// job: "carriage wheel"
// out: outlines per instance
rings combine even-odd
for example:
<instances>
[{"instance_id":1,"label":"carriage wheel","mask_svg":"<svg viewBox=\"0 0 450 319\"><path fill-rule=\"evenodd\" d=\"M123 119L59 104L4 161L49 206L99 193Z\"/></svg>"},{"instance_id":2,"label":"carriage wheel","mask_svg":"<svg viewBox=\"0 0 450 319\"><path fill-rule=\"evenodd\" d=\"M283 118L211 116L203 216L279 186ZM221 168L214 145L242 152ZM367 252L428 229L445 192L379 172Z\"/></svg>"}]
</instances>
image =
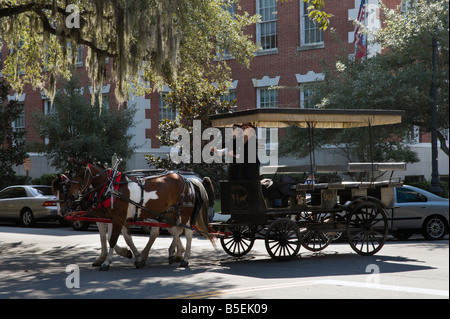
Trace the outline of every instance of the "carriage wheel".
<instances>
[{"instance_id":1,"label":"carriage wheel","mask_svg":"<svg viewBox=\"0 0 450 319\"><path fill-rule=\"evenodd\" d=\"M311 251L315 252L320 251L326 248L331 242L333 237L331 236L327 236L327 234L323 232L315 231L310 231L306 230L308 231L302 232L303 237L302 238L302 246L308 250Z\"/></svg>"},{"instance_id":2,"label":"carriage wheel","mask_svg":"<svg viewBox=\"0 0 450 319\"><path fill-rule=\"evenodd\" d=\"M326 248L332 241L332 237L323 232L310 230L306 229L306 230L302 231L302 246L308 250L315 252L320 251ZM323 223L327 221L331 217L330 214L315 214L309 217L310 221L317 223Z\"/></svg>"},{"instance_id":3,"label":"carriage wheel","mask_svg":"<svg viewBox=\"0 0 450 319\"><path fill-rule=\"evenodd\" d=\"M356 205L349 214L347 218L347 233L350 246L352 247L354 251L361 255L368 256L375 254L382 248L386 240L388 232L388 222L385 210L379 203L369 201L365 201Z\"/></svg>"},{"instance_id":4,"label":"carriage wheel","mask_svg":"<svg viewBox=\"0 0 450 319\"><path fill-rule=\"evenodd\" d=\"M301 236L300 231L296 223L291 220L286 218L282 218L274 221L269 227L266 234L265 243L266 249L271 257L275 259L281 260L285 260L290 259L297 256L299 250L301 245Z\"/></svg>"},{"instance_id":5,"label":"carriage wheel","mask_svg":"<svg viewBox=\"0 0 450 319\"><path fill-rule=\"evenodd\" d=\"M232 234L226 237L221 237L220 240L222 247L226 253L234 257L241 257L247 254L252 248L255 240L254 235L252 231L249 226L241 225L234 225L227 228Z\"/></svg>"}]
</instances>

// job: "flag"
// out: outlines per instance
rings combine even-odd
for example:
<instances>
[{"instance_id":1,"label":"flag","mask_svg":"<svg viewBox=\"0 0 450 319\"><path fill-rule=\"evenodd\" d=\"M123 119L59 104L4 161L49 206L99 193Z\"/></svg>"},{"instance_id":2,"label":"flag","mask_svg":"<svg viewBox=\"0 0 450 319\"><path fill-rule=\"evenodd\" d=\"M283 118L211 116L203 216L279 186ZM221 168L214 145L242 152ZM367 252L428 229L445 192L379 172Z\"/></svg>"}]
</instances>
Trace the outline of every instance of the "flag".
<instances>
[{"instance_id":1,"label":"flag","mask_svg":"<svg viewBox=\"0 0 450 319\"><path fill-rule=\"evenodd\" d=\"M360 33L360 28L359 24L355 24L354 38L355 50L355 56L358 60L365 56L367 48L366 47L367 43L366 42L366 35ZM366 19L366 0L361 0L361 2L357 18L357 20L360 24L364 24Z\"/></svg>"}]
</instances>

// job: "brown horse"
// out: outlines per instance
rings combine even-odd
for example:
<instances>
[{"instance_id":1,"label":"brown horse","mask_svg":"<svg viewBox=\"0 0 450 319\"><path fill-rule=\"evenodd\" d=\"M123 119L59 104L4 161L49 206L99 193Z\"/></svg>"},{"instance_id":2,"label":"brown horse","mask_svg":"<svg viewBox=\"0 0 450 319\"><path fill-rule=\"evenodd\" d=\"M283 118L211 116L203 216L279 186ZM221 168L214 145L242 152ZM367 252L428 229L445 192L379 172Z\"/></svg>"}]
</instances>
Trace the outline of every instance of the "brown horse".
<instances>
[{"instance_id":1,"label":"brown horse","mask_svg":"<svg viewBox=\"0 0 450 319\"><path fill-rule=\"evenodd\" d=\"M57 199L58 213L62 218L68 213L70 208L69 205L64 205L68 199L68 193L70 185L70 180L66 175L62 175L58 174L52 181L52 190ZM101 266L106 259L107 255L107 250L106 235L108 227L106 223L102 223L96 222L99 231L101 244L101 253L99 257L94 261L92 265L97 267ZM115 250L118 254L124 257L128 258L132 258L132 252L126 248L116 245ZM122 233L126 239L126 241L130 241L127 237L132 236L128 225L125 225L123 229L122 228ZM82 210L92 210L87 201L80 201L79 204ZM97 212L103 215L106 213L104 212ZM108 228L111 230L111 227Z\"/></svg>"},{"instance_id":2,"label":"brown horse","mask_svg":"<svg viewBox=\"0 0 450 319\"><path fill-rule=\"evenodd\" d=\"M185 253L180 265L186 267L189 262L193 230L189 227L195 225L215 246L214 237L208 233L209 229L208 218L208 197L205 189L200 181L184 179L181 175L174 173L140 179L113 171L105 169L101 166L91 163L79 162L70 173L70 184L68 195L72 201L80 197L84 197L91 192L90 187L98 194L99 207L103 207L100 217L112 219L112 231L109 241L110 248L106 259L101 266L100 271L109 269L116 244L122 228L129 221L139 221L151 218L158 218L163 222L170 224L173 228L168 228L174 239L169 249L169 260L176 258L181 258L182 251L178 251L175 257L175 248L180 241L180 236L184 228L187 242ZM149 241L142 254L136 253L131 244L127 242L134 253L138 265L145 264L150 248L159 232L156 228L152 232ZM181 223L187 227L180 227Z\"/></svg>"}]
</instances>

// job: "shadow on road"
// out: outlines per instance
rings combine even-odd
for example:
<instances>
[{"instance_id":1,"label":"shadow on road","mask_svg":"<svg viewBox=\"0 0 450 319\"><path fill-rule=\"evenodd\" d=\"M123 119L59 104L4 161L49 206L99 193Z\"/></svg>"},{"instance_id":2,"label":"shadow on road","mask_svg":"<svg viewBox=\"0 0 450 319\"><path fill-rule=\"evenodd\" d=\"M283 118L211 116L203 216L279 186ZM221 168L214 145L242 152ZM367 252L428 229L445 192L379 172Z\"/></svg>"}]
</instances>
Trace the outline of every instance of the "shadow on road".
<instances>
[{"instance_id":1,"label":"shadow on road","mask_svg":"<svg viewBox=\"0 0 450 319\"><path fill-rule=\"evenodd\" d=\"M400 250L398 256L383 255L382 250L377 256L363 257L353 253L339 253L330 246L322 253L313 253L303 250L299 256L293 260L284 262L273 261L266 255L255 253L239 260L230 257L219 249L215 251L209 246L194 247L190 267L185 269L167 265L167 249L156 249L152 251L145 269L134 269L134 259L127 259L115 255L110 271L101 273L90 264L99 254L99 248L72 245L60 246L56 244L47 250L40 249L34 244L20 242L6 243L0 242L0 298L162 298L235 288L227 279L227 275L250 277L264 279L284 279L321 278L331 276L367 275L367 265L376 264L382 273L398 273L433 269L423 261L402 256ZM80 289L70 289L66 287L66 266L76 264L80 270ZM447 247L449 243L426 243L430 249L438 249Z\"/></svg>"}]
</instances>

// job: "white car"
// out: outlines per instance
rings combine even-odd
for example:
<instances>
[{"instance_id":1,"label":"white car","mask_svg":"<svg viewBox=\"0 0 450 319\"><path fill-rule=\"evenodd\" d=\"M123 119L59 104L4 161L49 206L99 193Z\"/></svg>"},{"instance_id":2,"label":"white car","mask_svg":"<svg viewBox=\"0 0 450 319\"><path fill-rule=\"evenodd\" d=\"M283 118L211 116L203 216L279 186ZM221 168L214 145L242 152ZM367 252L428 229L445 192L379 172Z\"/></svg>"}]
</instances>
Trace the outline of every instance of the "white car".
<instances>
[{"instance_id":1,"label":"white car","mask_svg":"<svg viewBox=\"0 0 450 319\"><path fill-rule=\"evenodd\" d=\"M57 209L56 197L52 193L52 189L50 186L34 185L18 185L7 187L0 192L0 218L9 220L18 221L25 226L31 226L40 220L59 220Z\"/></svg>"},{"instance_id":2,"label":"white car","mask_svg":"<svg viewBox=\"0 0 450 319\"><path fill-rule=\"evenodd\" d=\"M427 239L435 240L444 238L448 231L449 223L449 199L443 198L422 189L411 186L405 185L402 187L397 187L395 191L395 203L393 227L393 236L399 239L408 239L412 234L421 233Z\"/></svg>"}]
</instances>

